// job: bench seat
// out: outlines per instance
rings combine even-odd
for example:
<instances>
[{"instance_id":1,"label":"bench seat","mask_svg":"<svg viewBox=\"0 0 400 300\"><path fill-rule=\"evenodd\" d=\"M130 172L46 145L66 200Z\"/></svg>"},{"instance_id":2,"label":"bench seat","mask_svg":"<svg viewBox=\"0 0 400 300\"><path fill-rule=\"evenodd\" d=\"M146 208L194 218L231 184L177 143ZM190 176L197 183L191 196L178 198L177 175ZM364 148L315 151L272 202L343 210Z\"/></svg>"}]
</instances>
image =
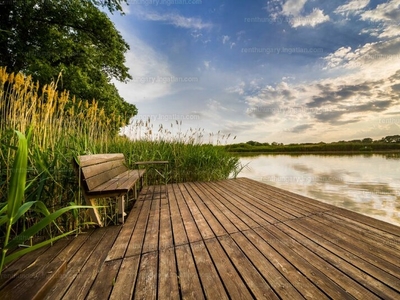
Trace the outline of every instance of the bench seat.
<instances>
[{"instance_id":1,"label":"bench seat","mask_svg":"<svg viewBox=\"0 0 400 300\"><path fill-rule=\"evenodd\" d=\"M98 195L109 196L107 197L117 196L129 192L135 185L137 181L141 179L146 171L144 168L140 170L128 170L120 174L106 182L88 191L88 194L93 196Z\"/></svg>"},{"instance_id":2,"label":"bench seat","mask_svg":"<svg viewBox=\"0 0 400 300\"><path fill-rule=\"evenodd\" d=\"M135 194L135 198L137 198L137 185L140 184L143 186L143 176L147 170L143 169L129 169L126 164L124 154L120 153L114 153L112 154L105 154L83 155L77 157L74 161L74 167L79 178L80 186L87 204L93 207L90 211L92 218L99 226L103 226L101 219L96 207L97 205L94 199L99 198L118 198L118 213L121 214L123 223L124 217L125 196L132 190Z\"/></svg>"}]
</instances>

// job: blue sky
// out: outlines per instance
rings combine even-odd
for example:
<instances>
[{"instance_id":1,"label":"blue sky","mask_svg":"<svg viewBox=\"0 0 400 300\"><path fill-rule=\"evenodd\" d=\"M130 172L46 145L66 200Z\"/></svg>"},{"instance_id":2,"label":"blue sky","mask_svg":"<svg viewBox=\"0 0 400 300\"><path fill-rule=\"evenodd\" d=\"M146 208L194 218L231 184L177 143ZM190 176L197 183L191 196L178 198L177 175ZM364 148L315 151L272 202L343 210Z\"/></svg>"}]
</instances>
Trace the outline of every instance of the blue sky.
<instances>
[{"instance_id":1,"label":"blue sky","mask_svg":"<svg viewBox=\"0 0 400 300\"><path fill-rule=\"evenodd\" d=\"M244 142L249 141L291 143L349 140L370 137L375 139L400 133L400 0L382 1L356 0L345 1L285 0L232 0L228 1L208 0L130 0L123 16L115 14L110 17L131 48L125 57L133 79L127 83L115 83L123 98L138 107L139 113L135 120L150 118L153 125L158 129L158 124L171 128L169 124L183 121L180 130L201 129L206 133L232 134L229 142Z\"/></svg>"}]
</instances>

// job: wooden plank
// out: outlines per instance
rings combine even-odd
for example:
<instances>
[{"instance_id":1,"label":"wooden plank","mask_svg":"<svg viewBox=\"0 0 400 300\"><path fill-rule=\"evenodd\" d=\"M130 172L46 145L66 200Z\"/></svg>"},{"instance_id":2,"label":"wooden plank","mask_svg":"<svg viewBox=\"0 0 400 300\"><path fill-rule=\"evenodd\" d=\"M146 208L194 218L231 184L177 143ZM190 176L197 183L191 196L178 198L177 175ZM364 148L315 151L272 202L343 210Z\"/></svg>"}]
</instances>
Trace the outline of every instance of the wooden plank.
<instances>
[{"instance_id":1,"label":"wooden plank","mask_svg":"<svg viewBox=\"0 0 400 300\"><path fill-rule=\"evenodd\" d=\"M280 202L282 198L289 200L294 203L298 207L303 207L307 208L311 212L323 211L328 210L335 208L335 206L324 203L320 201L291 192L268 184L246 178L237 178L239 184L243 184L250 185L254 188L255 187L259 187L259 191L272 196L277 197L276 201Z\"/></svg>"},{"instance_id":2,"label":"wooden plank","mask_svg":"<svg viewBox=\"0 0 400 300\"><path fill-rule=\"evenodd\" d=\"M139 215L138 218L137 224L134 229L132 233L132 237L127 248L126 252L125 257L128 257L140 254L142 250L144 240L150 212L151 202L152 201L145 200L144 202L143 200L143 205Z\"/></svg>"},{"instance_id":3,"label":"wooden plank","mask_svg":"<svg viewBox=\"0 0 400 300\"><path fill-rule=\"evenodd\" d=\"M69 242L66 238L56 243L45 251L30 265L25 270L10 281L1 290L1 294L4 299L20 299L24 297L33 298L40 296L52 286L60 276L61 272L65 271L66 263L57 257L60 252L67 246ZM39 286L34 279L39 280L43 283Z\"/></svg>"},{"instance_id":4,"label":"wooden plank","mask_svg":"<svg viewBox=\"0 0 400 300\"><path fill-rule=\"evenodd\" d=\"M349 298L349 294L333 281L323 273L314 266L308 261L291 249L291 244L292 240L287 238L283 239L276 236L269 231L275 227L271 226L267 231L265 228L258 228L254 229L263 239L269 241L270 245L283 256L305 276L322 290L330 297L336 299L345 299Z\"/></svg>"},{"instance_id":5,"label":"wooden plank","mask_svg":"<svg viewBox=\"0 0 400 300\"><path fill-rule=\"evenodd\" d=\"M138 193L138 197L137 201L144 201L149 190L149 187L147 186L143 186L139 194Z\"/></svg>"},{"instance_id":6,"label":"wooden plank","mask_svg":"<svg viewBox=\"0 0 400 300\"><path fill-rule=\"evenodd\" d=\"M256 233L252 230L248 230L243 232L243 233L257 248L282 275L301 293L304 298L309 299L329 299L326 295L305 276L282 255ZM282 246L285 247L284 243Z\"/></svg>"},{"instance_id":7,"label":"wooden plank","mask_svg":"<svg viewBox=\"0 0 400 300\"><path fill-rule=\"evenodd\" d=\"M175 245L180 245L188 243L188 241L185 229L183 223L181 215L178 207L177 200L175 192L174 185L168 185L168 194L171 217L172 218L170 218L172 226L173 241Z\"/></svg>"},{"instance_id":8,"label":"wooden plank","mask_svg":"<svg viewBox=\"0 0 400 300\"><path fill-rule=\"evenodd\" d=\"M0 299L29 299L38 300L43 298L51 287L58 281L62 274L66 270L67 263L57 258L55 258L46 268L45 272L38 273L34 275L23 277L24 285L13 285L13 281L7 286L1 290ZM39 286L38 281L42 282ZM18 276L14 281L19 279Z\"/></svg>"},{"instance_id":9,"label":"wooden plank","mask_svg":"<svg viewBox=\"0 0 400 300\"><path fill-rule=\"evenodd\" d=\"M198 194L201 195L201 199L204 204L221 225L226 232L229 233L237 232L239 230L238 229L227 216L223 213L219 207L213 203L214 202L209 199L212 199L213 195L211 194L206 190L198 183L192 183L192 185L196 186L196 190L202 192ZM223 233L219 235L216 236L224 235Z\"/></svg>"},{"instance_id":10,"label":"wooden plank","mask_svg":"<svg viewBox=\"0 0 400 300\"><path fill-rule=\"evenodd\" d=\"M282 199L277 199L273 193L265 193L265 190L263 191L260 186L253 184L248 183L244 185L232 185L232 190L244 195L252 200L253 205L257 207L257 209L262 211L267 214L276 219L277 220L269 220L270 223L274 223L277 221L281 221L294 218L299 217L305 216L308 212L301 208L301 209L296 208L292 201L290 206L286 205L285 202L288 202L288 197Z\"/></svg>"},{"instance_id":11,"label":"wooden plank","mask_svg":"<svg viewBox=\"0 0 400 300\"><path fill-rule=\"evenodd\" d=\"M15 261L5 266L0 277L0 290L12 280L20 274L22 273L33 264L34 264L38 257L43 253L48 250L49 246L45 246L27 254L21 257Z\"/></svg>"},{"instance_id":12,"label":"wooden plank","mask_svg":"<svg viewBox=\"0 0 400 300\"><path fill-rule=\"evenodd\" d=\"M323 235L314 232L313 228L303 224L304 220L297 220L284 223L293 229L308 237L314 241L318 241L318 245L319 244L331 252L340 257L361 270L366 273L370 275L397 290L396 285L398 286L399 280L393 276L384 271L380 268L366 261L361 257L352 254L347 250L341 247L341 245L338 240L333 239L328 236Z\"/></svg>"},{"instance_id":13,"label":"wooden plank","mask_svg":"<svg viewBox=\"0 0 400 300\"><path fill-rule=\"evenodd\" d=\"M326 238L330 238L336 241L340 246L354 255L356 255L396 277L400 278L400 268L397 264L393 264L389 262L385 259L385 255L378 252L371 252L368 248L373 248L366 244L354 239L343 233L339 232L334 229L330 227L326 226L310 218L309 218L302 223L308 226L315 232L320 235L322 235ZM400 287L400 279L396 284L398 289ZM319 228L314 228L314 226L319 226Z\"/></svg>"},{"instance_id":14,"label":"wooden plank","mask_svg":"<svg viewBox=\"0 0 400 300\"><path fill-rule=\"evenodd\" d=\"M221 280L208 253L207 249L203 241L190 244L191 249L193 254L196 266L204 291L205 297L208 299L229 299Z\"/></svg>"},{"instance_id":15,"label":"wooden plank","mask_svg":"<svg viewBox=\"0 0 400 300\"><path fill-rule=\"evenodd\" d=\"M278 219L274 216L270 214L274 208L268 205L265 200L261 201L243 190L239 190L235 189L235 187L223 182L217 182L221 189L226 191L225 194L231 201L233 203L244 212L247 212L248 216L260 225L268 225L284 219L293 218L293 215L287 213L286 216L279 215Z\"/></svg>"},{"instance_id":16,"label":"wooden plank","mask_svg":"<svg viewBox=\"0 0 400 300\"><path fill-rule=\"evenodd\" d=\"M157 299L157 291L158 269L158 256L157 252L150 252L142 255L140 263L139 270L137 278L137 282L134 291L134 295L132 299Z\"/></svg>"},{"instance_id":17,"label":"wooden plank","mask_svg":"<svg viewBox=\"0 0 400 300\"><path fill-rule=\"evenodd\" d=\"M196 269L190 248L188 244L184 245L180 245L175 248L178 268L180 288L181 288L181 294L183 299L192 299L196 300L205 299L199 278Z\"/></svg>"},{"instance_id":18,"label":"wooden plank","mask_svg":"<svg viewBox=\"0 0 400 300\"><path fill-rule=\"evenodd\" d=\"M179 186L183 197L184 198L193 218L202 237L204 239L215 237L215 236L208 223L198 208L195 202L193 201L192 196L187 190L185 184L180 184Z\"/></svg>"},{"instance_id":19,"label":"wooden plank","mask_svg":"<svg viewBox=\"0 0 400 300\"><path fill-rule=\"evenodd\" d=\"M274 292L278 294L280 298L289 299L299 299L303 297L289 281L282 275L264 255L268 255L268 252L264 252L263 249L258 249L241 233L236 233L232 235L233 239L244 253L249 259L258 271L264 278L272 288Z\"/></svg>"},{"instance_id":20,"label":"wooden plank","mask_svg":"<svg viewBox=\"0 0 400 300\"><path fill-rule=\"evenodd\" d=\"M107 194L109 192L115 192L118 196L118 193L127 192L133 188L138 182L140 178L146 171L141 169L139 173L137 170L128 170L116 176L94 188L89 191L88 194L94 194L103 193Z\"/></svg>"},{"instance_id":21,"label":"wooden plank","mask_svg":"<svg viewBox=\"0 0 400 300\"><path fill-rule=\"evenodd\" d=\"M268 222L272 224L281 221L294 218L294 215L287 211L275 206L275 202L271 198L270 194L264 194L257 196L253 191L254 187L238 186L236 189L234 184L231 189L242 196L240 197L246 198L248 202L251 202L254 207L253 209L258 210L263 213L265 218L267 218Z\"/></svg>"},{"instance_id":22,"label":"wooden plank","mask_svg":"<svg viewBox=\"0 0 400 300\"><path fill-rule=\"evenodd\" d=\"M173 242L172 227L171 220L171 216L169 204L170 201L167 198L163 197L161 198L160 217L160 223L159 244L159 250L161 250L173 247L174 243Z\"/></svg>"},{"instance_id":23,"label":"wooden plank","mask_svg":"<svg viewBox=\"0 0 400 300\"><path fill-rule=\"evenodd\" d=\"M332 222L331 220L327 220L324 215L315 215L309 218L314 220L324 225L334 229L338 232L340 232L342 237L346 237L347 240L350 240L357 244L361 248L366 249L377 256L388 261L397 266L400 259L400 253L395 249L388 247L381 243L376 242L372 239L365 239L365 232L362 233L355 231L348 230L346 227L342 226L343 222Z\"/></svg>"},{"instance_id":24,"label":"wooden plank","mask_svg":"<svg viewBox=\"0 0 400 300\"><path fill-rule=\"evenodd\" d=\"M320 244L318 243L321 239L317 237L310 239L303 235L297 230L299 226L292 228L286 224L278 224L277 227L290 236L328 262L333 266L340 270L352 278L382 299L394 299L398 297L398 293L372 276L368 272L358 268L345 260L342 256L337 255L324 248L324 244Z\"/></svg>"},{"instance_id":25,"label":"wooden plank","mask_svg":"<svg viewBox=\"0 0 400 300\"><path fill-rule=\"evenodd\" d=\"M143 205L143 201L137 201L129 214L127 219L118 236L114 244L111 249L108 253L106 261L117 259L122 259L124 256L127 249L132 236L133 231L137 223L139 215L141 211Z\"/></svg>"},{"instance_id":26,"label":"wooden plank","mask_svg":"<svg viewBox=\"0 0 400 300\"><path fill-rule=\"evenodd\" d=\"M398 237L400 237L400 226L398 226L385 222L364 215L348 210L339 207L335 207L334 213L341 215L354 220L360 223L377 229L383 232L394 235Z\"/></svg>"},{"instance_id":27,"label":"wooden plank","mask_svg":"<svg viewBox=\"0 0 400 300\"><path fill-rule=\"evenodd\" d=\"M351 231L356 232L363 236L364 239L372 240L382 245L389 246L388 248L396 249L395 250L400 252L400 237L365 224L360 223L342 215L338 214L334 212L329 212L324 214L324 218L331 221L336 224L338 224L344 228Z\"/></svg>"},{"instance_id":28,"label":"wooden plank","mask_svg":"<svg viewBox=\"0 0 400 300\"><path fill-rule=\"evenodd\" d=\"M133 295L134 288L138 273L138 269L140 261L140 255L129 257L123 259L110 296L110 300L115 300L132 299ZM98 298L101 299L102 297Z\"/></svg>"},{"instance_id":29,"label":"wooden plank","mask_svg":"<svg viewBox=\"0 0 400 300\"><path fill-rule=\"evenodd\" d=\"M322 273L326 275L331 281L335 282L338 286L349 294L353 296L358 299L378 299L380 298L371 293L371 292L345 273L331 265L331 264L317 255L312 251L305 247L294 239L287 235L283 232L275 227L271 227L267 229L277 237L281 240L288 240L288 247L312 265Z\"/></svg>"},{"instance_id":30,"label":"wooden plank","mask_svg":"<svg viewBox=\"0 0 400 300\"><path fill-rule=\"evenodd\" d=\"M64 296L66 299L71 298L78 299L82 299L86 297L97 275L98 271L100 267L104 262L108 252L113 244L120 229L121 228L118 226L107 227L107 233L99 242L89 258L84 265L81 270L79 274L75 278L74 282L80 284L74 284L69 287Z\"/></svg>"},{"instance_id":31,"label":"wooden plank","mask_svg":"<svg viewBox=\"0 0 400 300\"><path fill-rule=\"evenodd\" d=\"M226 290L229 295L230 299L254 299L252 295L232 264L229 258L221 246L217 238L215 238L204 241L219 275L222 280Z\"/></svg>"},{"instance_id":32,"label":"wooden plank","mask_svg":"<svg viewBox=\"0 0 400 300\"><path fill-rule=\"evenodd\" d=\"M256 299L266 298L267 299L279 299L278 295L274 291L244 254L231 237L228 236L218 237L221 244L233 263L248 287Z\"/></svg>"},{"instance_id":33,"label":"wooden plank","mask_svg":"<svg viewBox=\"0 0 400 300\"><path fill-rule=\"evenodd\" d=\"M106 154L98 154L84 155L78 156L78 160L79 164L83 167L89 165L91 165L104 162L106 161L117 160L125 159L124 154L122 153L108 153Z\"/></svg>"},{"instance_id":34,"label":"wooden plank","mask_svg":"<svg viewBox=\"0 0 400 300\"><path fill-rule=\"evenodd\" d=\"M85 166L81 166L81 169L85 179L87 180L100 174L107 173L108 171L119 170L124 170L121 173L127 170L124 159L123 158L119 160L117 160L105 161L101 163L93 164ZM115 173L118 174L120 173Z\"/></svg>"},{"instance_id":35,"label":"wooden plank","mask_svg":"<svg viewBox=\"0 0 400 300\"><path fill-rule=\"evenodd\" d=\"M146 191L145 196L143 200L150 200L150 201L152 200L154 196L153 193L154 195L154 190L155 186L148 186Z\"/></svg>"},{"instance_id":36,"label":"wooden plank","mask_svg":"<svg viewBox=\"0 0 400 300\"><path fill-rule=\"evenodd\" d=\"M194 221L189 209L183 196L181 193L180 186L182 184L174 184L174 191L176 199L186 232L189 242L194 242L198 241L202 239L202 237Z\"/></svg>"},{"instance_id":37,"label":"wooden plank","mask_svg":"<svg viewBox=\"0 0 400 300\"><path fill-rule=\"evenodd\" d=\"M145 253L158 250L159 233L160 225L160 199L153 199L151 203L150 213L149 215L148 222L145 235L142 251L142 253Z\"/></svg>"},{"instance_id":38,"label":"wooden plank","mask_svg":"<svg viewBox=\"0 0 400 300\"><path fill-rule=\"evenodd\" d=\"M249 226L240 218L233 212L230 209L226 204L227 200L225 199L214 190L213 187L208 184L203 183L199 183L202 189L210 193L210 197L209 200L224 214L226 218L230 220L230 222L238 229L235 231L245 230L249 229ZM232 231L228 230L226 231L230 232Z\"/></svg>"},{"instance_id":39,"label":"wooden plank","mask_svg":"<svg viewBox=\"0 0 400 300\"><path fill-rule=\"evenodd\" d=\"M309 215L310 213L314 213L318 211L326 211L327 209L331 209L334 207L327 207L321 203L318 206L313 203L308 203L305 198L293 197L293 195L289 193L282 193L282 190L276 188L272 186L258 182L245 180L241 180L237 186L235 185L236 188L241 188L249 194L251 190L251 195L263 200L270 204L272 207L276 208L279 214L279 211L291 214L293 216L299 217ZM292 205L289 206L285 203L289 203ZM265 197L266 194L269 197Z\"/></svg>"},{"instance_id":40,"label":"wooden plank","mask_svg":"<svg viewBox=\"0 0 400 300\"><path fill-rule=\"evenodd\" d=\"M89 167L82 168L83 178L84 182L87 186L89 191L102 184L110 180L119 174L123 173L123 172L127 171L127 169L124 165L120 165L120 166L113 168L107 168L103 169L101 173L100 172L90 177L85 174L91 172L95 173L94 172L91 166Z\"/></svg>"},{"instance_id":41,"label":"wooden plank","mask_svg":"<svg viewBox=\"0 0 400 300\"><path fill-rule=\"evenodd\" d=\"M48 292L45 299L58 299L62 297L75 279L78 273L79 273L86 262L90 257L96 246L103 238L107 231L102 229L100 230L95 230L84 234L86 238L84 243L82 243L75 253L75 254L68 262L67 270L63 275L61 280L57 282L55 286Z\"/></svg>"},{"instance_id":42,"label":"wooden plank","mask_svg":"<svg viewBox=\"0 0 400 300\"><path fill-rule=\"evenodd\" d=\"M220 188L217 183L213 182L208 183L218 194L222 196L221 200L224 199L223 204L239 218L245 224L250 227L256 227L262 224L270 224L262 219L240 203L240 201L233 201L237 200L235 195L233 195Z\"/></svg>"},{"instance_id":43,"label":"wooden plank","mask_svg":"<svg viewBox=\"0 0 400 300\"><path fill-rule=\"evenodd\" d=\"M109 298L111 292L115 281L116 276L120 267L122 260L115 260L106 262L102 265L100 270L86 298L84 299L102 299Z\"/></svg>"},{"instance_id":44,"label":"wooden plank","mask_svg":"<svg viewBox=\"0 0 400 300\"><path fill-rule=\"evenodd\" d=\"M159 251L159 260L158 283L158 299L177 299L180 297L179 290L178 275L176 265L175 253L173 248L169 248Z\"/></svg>"},{"instance_id":45,"label":"wooden plank","mask_svg":"<svg viewBox=\"0 0 400 300\"><path fill-rule=\"evenodd\" d=\"M358 228L362 232L370 232L383 239L389 246L394 246L400 250L400 227L389 224L385 222L381 222L381 226L379 225L380 223L376 224L376 220L370 222L371 217L365 216L355 216L353 212L342 210L338 211L336 208L332 211L327 213L327 215L338 220L339 223L343 223L354 228ZM392 241L392 243L389 242Z\"/></svg>"},{"instance_id":46,"label":"wooden plank","mask_svg":"<svg viewBox=\"0 0 400 300\"><path fill-rule=\"evenodd\" d=\"M227 232L217 219L213 213L207 206L205 203L205 199L206 197L202 192L195 184L191 183L185 183L185 185L193 200L209 225L213 232L215 236L220 236L225 235L228 233Z\"/></svg>"}]
</instances>

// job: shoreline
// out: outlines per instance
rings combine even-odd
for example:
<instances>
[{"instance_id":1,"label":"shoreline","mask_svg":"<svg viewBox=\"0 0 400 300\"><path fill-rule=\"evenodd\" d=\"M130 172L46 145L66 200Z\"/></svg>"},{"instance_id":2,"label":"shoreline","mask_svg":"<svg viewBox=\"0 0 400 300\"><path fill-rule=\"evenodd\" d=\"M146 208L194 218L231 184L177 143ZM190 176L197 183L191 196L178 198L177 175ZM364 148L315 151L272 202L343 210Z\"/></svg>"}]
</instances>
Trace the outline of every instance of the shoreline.
<instances>
[{"instance_id":1,"label":"shoreline","mask_svg":"<svg viewBox=\"0 0 400 300\"><path fill-rule=\"evenodd\" d=\"M237 155L243 155L241 154L249 155L249 154L253 155L278 154L285 154L302 155L323 154L330 154L347 155L352 154L350 155L371 154L400 154L400 150L377 150L373 151L242 151L244 152L226 151L229 153Z\"/></svg>"}]
</instances>

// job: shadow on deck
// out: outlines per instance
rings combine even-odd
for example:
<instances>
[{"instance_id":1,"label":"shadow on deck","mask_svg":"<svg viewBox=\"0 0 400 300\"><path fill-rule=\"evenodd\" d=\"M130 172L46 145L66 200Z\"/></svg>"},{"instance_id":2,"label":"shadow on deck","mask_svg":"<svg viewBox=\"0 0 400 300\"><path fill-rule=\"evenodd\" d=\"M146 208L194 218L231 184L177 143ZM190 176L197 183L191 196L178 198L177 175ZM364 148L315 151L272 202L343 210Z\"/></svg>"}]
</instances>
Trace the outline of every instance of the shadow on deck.
<instances>
[{"instance_id":1,"label":"shadow on deck","mask_svg":"<svg viewBox=\"0 0 400 300\"><path fill-rule=\"evenodd\" d=\"M108 299L177 299L181 298L202 299L244 299L263 298L274 299L329 298L340 299L355 298L359 299L400 298L400 227L298 195L245 178L212 182L172 184L166 186L153 186L143 189L124 225L91 230L76 237L59 241L52 247L41 249L23 257L12 264L2 273L0 299ZM16 278L11 278L19 272Z\"/></svg>"}]
</instances>

